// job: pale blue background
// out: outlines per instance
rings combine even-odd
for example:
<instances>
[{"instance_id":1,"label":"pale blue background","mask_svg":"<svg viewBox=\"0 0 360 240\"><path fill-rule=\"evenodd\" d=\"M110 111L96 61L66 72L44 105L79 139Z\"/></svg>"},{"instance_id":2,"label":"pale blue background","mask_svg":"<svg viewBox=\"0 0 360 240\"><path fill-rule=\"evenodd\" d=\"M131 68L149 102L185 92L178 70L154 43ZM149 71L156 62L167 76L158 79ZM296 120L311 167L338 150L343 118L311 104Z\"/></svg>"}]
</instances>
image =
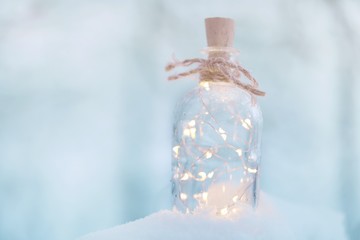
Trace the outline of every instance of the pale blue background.
<instances>
[{"instance_id":1,"label":"pale blue background","mask_svg":"<svg viewBox=\"0 0 360 240\"><path fill-rule=\"evenodd\" d=\"M167 83L164 67L174 52L179 59L201 56L199 52L205 47L203 18L214 16L232 17L237 22L235 46L240 50L239 60L259 81L267 96L260 100L264 116L262 188L270 194L295 203L323 207L344 212L349 236L355 240L360 234L360 129L360 57L360 2L355 0L321 0L289 1L283 0L257 1L191 1L139 0L135 1L95 0L90 1L52 0L0 0L0 239L23 239L46 240L71 239L89 232L106 228L145 216L160 209L169 207L170 185L170 153L172 114L176 100L196 83L190 79Z\"/></svg>"}]
</instances>

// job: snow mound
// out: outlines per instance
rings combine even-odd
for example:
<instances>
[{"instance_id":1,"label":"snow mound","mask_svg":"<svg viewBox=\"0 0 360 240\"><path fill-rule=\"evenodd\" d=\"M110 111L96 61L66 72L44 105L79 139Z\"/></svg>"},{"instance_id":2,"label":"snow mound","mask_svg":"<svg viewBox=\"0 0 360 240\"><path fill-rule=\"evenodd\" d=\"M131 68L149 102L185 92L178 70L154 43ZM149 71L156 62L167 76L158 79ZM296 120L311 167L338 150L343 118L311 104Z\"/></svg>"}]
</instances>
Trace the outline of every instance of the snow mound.
<instances>
[{"instance_id":1,"label":"snow mound","mask_svg":"<svg viewBox=\"0 0 360 240\"><path fill-rule=\"evenodd\" d=\"M164 210L138 220L106 230L92 233L80 238L79 240L182 240L186 239L207 240L248 240L258 240L262 239L267 240L280 240L284 239L289 240L315 240L319 239L330 240L343 240L347 239L345 232L342 214L327 210L316 208L316 209L292 204L272 198L262 193L261 204L256 212L252 211L244 211L240 213L234 218L226 219L205 214L186 215L178 212Z\"/></svg>"}]
</instances>

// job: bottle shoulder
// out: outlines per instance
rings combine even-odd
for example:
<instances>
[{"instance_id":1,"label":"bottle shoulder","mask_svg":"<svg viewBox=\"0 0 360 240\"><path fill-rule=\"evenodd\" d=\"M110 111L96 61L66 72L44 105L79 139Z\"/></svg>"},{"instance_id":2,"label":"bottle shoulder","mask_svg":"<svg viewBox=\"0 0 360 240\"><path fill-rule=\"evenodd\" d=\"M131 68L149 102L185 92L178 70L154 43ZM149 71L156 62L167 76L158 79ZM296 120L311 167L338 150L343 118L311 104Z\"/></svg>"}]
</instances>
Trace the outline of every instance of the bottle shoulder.
<instances>
[{"instance_id":1,"label":"bottle shoulder","mask_svg":"<svg viewBox=\"0 0 360 240\"><path fill-rule=\"evenodd\" d=\"M227 105L234 105L234 106L247 108L256 109L261 112L260 106L256 103L256 98L254 102L250 93L235 85L230 83L218 82L211 83L207 82L205 83L201 83L192 89L187 92L177 103L178 107L190 105L198 103L208 104Z\"/></svg>"}]
</instances>

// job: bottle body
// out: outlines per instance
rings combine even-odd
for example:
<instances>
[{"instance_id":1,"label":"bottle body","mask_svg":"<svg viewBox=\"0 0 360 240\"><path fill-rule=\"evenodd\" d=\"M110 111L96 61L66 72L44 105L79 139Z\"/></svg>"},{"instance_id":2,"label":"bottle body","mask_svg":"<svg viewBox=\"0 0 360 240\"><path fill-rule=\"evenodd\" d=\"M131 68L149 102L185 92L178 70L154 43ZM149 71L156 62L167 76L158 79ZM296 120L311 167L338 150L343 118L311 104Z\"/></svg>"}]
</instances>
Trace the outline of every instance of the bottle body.
<instances>
[{"instance_id":1,"label":"bottle body","mask_svg":"<svg viewBox=\"0 0 360 240\"><path fill-rule=\"evenodd\" d=\"M176 110L173 132L172 167L172 191L174 206L181 212L192 212L202 209L207 209L213 211L220 215L227 215L245 207L256 207L258 196L258 179L261 155L260 148L262 121L262 114L258 105L252 100L252 96L246 91L229 82L215 81L200 81L197 87L188 93L179 103Z\"/></svg>"}]
</instances>

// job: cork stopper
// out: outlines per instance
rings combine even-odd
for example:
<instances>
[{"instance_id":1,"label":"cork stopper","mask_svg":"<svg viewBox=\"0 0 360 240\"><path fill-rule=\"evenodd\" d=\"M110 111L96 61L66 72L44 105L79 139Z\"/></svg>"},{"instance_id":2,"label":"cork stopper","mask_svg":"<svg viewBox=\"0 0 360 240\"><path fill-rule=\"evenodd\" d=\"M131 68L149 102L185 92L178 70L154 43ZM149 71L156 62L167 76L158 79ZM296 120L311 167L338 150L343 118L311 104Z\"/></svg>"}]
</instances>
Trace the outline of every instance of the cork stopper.
<instances>
[{"instance_id":1,"label":"cork stopper","mask_svg":"<svg viewBox=\"0 0 360 240\"><path fill-rule=\"evenodd\" d=\"M206 31L207 41L208 47L233 47L234 37L234 21L229 18L225 18L215 17L213 18L206 18L205 21Z\"/></svg>"}]
</instances>

